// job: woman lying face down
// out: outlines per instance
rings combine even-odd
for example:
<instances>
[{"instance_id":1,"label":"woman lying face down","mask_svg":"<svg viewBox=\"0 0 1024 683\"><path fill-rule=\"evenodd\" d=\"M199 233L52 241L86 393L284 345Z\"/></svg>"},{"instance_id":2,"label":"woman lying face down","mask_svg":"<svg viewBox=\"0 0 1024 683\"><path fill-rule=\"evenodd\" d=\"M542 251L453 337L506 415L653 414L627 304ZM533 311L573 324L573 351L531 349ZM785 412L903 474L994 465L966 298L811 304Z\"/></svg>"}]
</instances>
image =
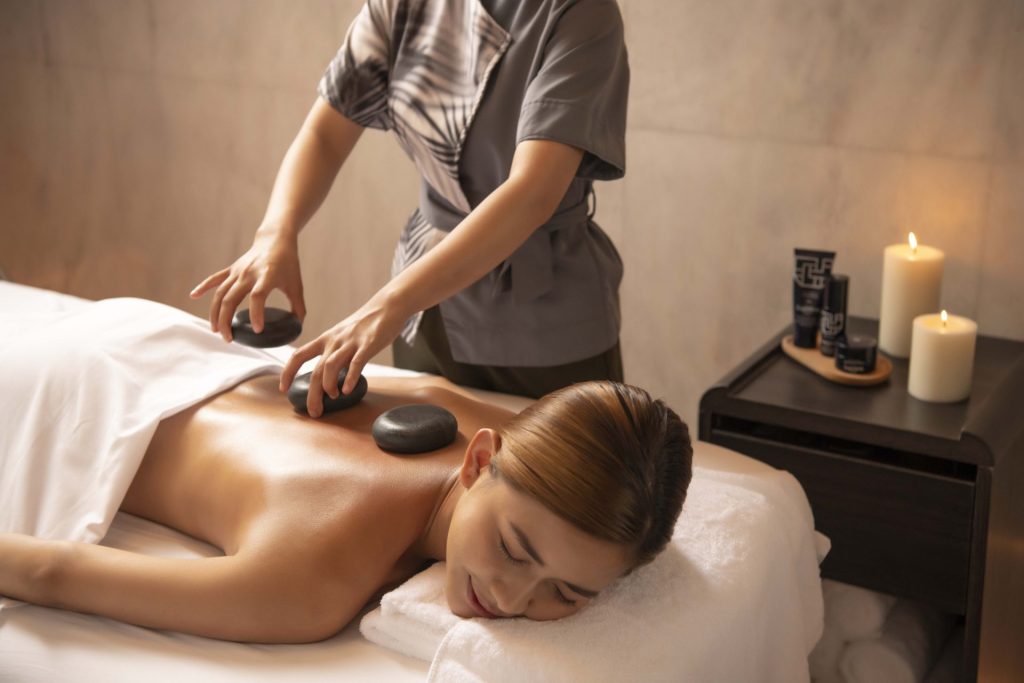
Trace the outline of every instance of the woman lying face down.
<instances>
[{"instance_id":1,"label":"woman lying face down","mask_svg":"<svg viewBox=\"0 0 1024 683\"><path fill-rule=\"evenodd\" d=\"M446 553L446 598L454 614L470 617L526 617L543 621L573 614L616 579L651 560L669 541L689 483L692 453L687 429L673 411L638 388L610 382L588 382L557 391L526 408L499 431L480 430L470 443L459 476L458 500L448 529Z\"/></svg>"},{"instance_id":2,"label":"woman lying face down","mask_svg":"<svg viewBox=\"0 0 1024 683\"><path fill-rule=\"evenodd\" d=\"M378 378L361 405L315 420L294 413L276 390L273 376L254 378L161 422L120 508L219 546L225 556L199 559L154 557L86 543L42 540L19 534L0 534L0 594L29 602L115 618L133 624L243 642L311 642L335 635L372 600L435 561L446 561L446 595L452 611L459 616L555 619L574 613L616 579L653 558L669 540L690 479L691 451L687 429L673 411L635 387L607 382L584 383L550 394L516 416L431 380ZM420 456L397 456L379 451L369 433L374 417L396 404L425 401L444 405L458 417L461 435L451 447Z\"/></svg>"}]
</instances>

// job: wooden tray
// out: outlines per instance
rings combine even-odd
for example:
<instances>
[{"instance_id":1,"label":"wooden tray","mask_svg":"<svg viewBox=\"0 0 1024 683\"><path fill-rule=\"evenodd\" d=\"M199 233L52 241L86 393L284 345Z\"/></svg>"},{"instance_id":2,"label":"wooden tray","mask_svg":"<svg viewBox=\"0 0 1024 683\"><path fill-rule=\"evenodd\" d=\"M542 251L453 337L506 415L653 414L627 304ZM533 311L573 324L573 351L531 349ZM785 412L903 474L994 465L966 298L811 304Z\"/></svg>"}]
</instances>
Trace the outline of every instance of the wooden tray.
<instances>
[{"instance_id":1,"label":"wooden tray","mask_svg":"<svg viewBox=\"0 0 1024 683\"><path fill-rule=\"evenodd\" d=\"M817 347L813 349L798 347L793 343L793 335L788 335L781 340L781 348L787 355L817 374L831 381L842 384L858 386L865 386L878 384L885 381L891 375L893 367L891 362L886 356L879 352L876 358L876 367L873 372L862 374L849 373L838 369L835 365L835 356L824 356Z\"/></svg>"}]
</instances>

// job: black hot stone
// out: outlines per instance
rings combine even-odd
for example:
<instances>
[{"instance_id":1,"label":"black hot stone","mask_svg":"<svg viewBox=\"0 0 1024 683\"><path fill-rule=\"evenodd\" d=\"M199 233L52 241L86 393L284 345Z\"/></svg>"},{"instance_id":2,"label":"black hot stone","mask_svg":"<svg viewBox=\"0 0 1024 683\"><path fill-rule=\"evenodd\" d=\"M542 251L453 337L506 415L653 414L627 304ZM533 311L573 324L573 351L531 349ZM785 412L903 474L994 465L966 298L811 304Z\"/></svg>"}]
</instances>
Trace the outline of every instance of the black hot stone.
<instances>
[{"instance_id":1,"label":"black hot stone","mask_svg":"<svg viewBox=\"0 0 1024 683\"><path fill-rule=\"evenodd\" d=\"M367 383L365 376L361 376L351 394L346 395L339 393L338 398L332 399L327 393L323 394L323 413L328 413L348 408L356 404L363 398L367 391ZM306 402L310 383L311 372L296 377L288 391L288 398L298 413L307 414ZM348 371L343 369L338 378L338 387L340 391Z\"/></svg>"},{"instance_id":2,"label":"black hot stone","mask_svg":"<svg viewBox=\"0 0 1024 683\"><path fill-rule=\"evenodd\" d=\"M302 326L297 316L286 310L268 307L264 309L264 329L260 334L255 333L252 327L249 309L237 310L231 325L233 340L239 343L253 347L264 348L281 346L291 343L301 334Z\"/></svg>"},{"instance_id":3,"label":"black hot stone","mask_svg":"<svg viewBox=\"0 0 1024 683\"><path fill-rule=\"evenodd\" d=\"M381 449L386 451L405 454L422 453L439 449L453 442L458 432L457 420L451 412L439 406L427 404L410 404L396 407L380 415L373 424L372 433L374 440Z\"/></svg>"}]
</instances>

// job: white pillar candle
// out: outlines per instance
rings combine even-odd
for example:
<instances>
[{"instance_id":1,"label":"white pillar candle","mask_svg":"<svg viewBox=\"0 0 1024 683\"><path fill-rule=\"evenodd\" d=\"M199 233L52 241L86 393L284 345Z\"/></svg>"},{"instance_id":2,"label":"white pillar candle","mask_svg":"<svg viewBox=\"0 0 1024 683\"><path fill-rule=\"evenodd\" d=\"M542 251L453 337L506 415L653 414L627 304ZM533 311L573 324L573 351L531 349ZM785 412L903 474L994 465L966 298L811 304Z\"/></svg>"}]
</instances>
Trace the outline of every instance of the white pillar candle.
<instances>
[{"instance_id":1,"label":"white pillar candle","mask_svg":"<svg viewBox=\"0 0 1024 683\"><path fill-rule=\"evenodd\" d=\"M970 392L978 324L964 317L950 315L944 310L939 314L917 316L913 321L912 344L909 365L908 390L911 395L921 400L933 402L956 402L967 398Z\"/></svg>"},{"instance_id":2,"label":"white pillar candle","mask_svg":"<svg viewBox=\"0 0 1024 683\"><path fill-rule=\"evenodd\" d=\"M937 248L917 244L914 234L910 233L908 244L889 245L884 251L879 328L879 349L894 357L905 358L910 354L913 321L919 315L933 313L939 309L941 283L945 254Z\"/></svg>"}]
</instances>

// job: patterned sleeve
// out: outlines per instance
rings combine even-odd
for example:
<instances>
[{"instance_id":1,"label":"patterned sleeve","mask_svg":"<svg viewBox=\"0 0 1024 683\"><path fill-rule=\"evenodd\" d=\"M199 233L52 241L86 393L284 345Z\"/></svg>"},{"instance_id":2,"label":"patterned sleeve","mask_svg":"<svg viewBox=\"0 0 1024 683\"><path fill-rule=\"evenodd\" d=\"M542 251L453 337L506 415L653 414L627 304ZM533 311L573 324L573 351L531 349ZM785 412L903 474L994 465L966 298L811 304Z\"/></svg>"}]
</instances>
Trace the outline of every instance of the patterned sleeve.
<instances>
[{"instance_id":1,"label":"patterned sleeve","mask_svg":"<svg viewBox=\"0 0 1024 683\"><path fill-rule=\"evenodd\" d=\"M335 109L361 126L387 130L391 128L387 96L388 89L391 40L392 10L389 0L368 0L349 28L343 44L328 66L318 85L318 94Z\"/></svg>"},{"instance_id":2,"label":"patterned sleeve","mask_svg":"<svg viewBox=\"0 0 1024 683\"><path fill-rule=\"evenodd\" d=\"M550 139L583 149L585 153L577 176L594 180L610 180L622 177L625 171L625 133L629 72L621 15L616 0L581 0L568 8L559 19L545 46L542 66L528 87L523 101L517 132L517 143L529 139Z\"/></svg>"}]
</instances>

